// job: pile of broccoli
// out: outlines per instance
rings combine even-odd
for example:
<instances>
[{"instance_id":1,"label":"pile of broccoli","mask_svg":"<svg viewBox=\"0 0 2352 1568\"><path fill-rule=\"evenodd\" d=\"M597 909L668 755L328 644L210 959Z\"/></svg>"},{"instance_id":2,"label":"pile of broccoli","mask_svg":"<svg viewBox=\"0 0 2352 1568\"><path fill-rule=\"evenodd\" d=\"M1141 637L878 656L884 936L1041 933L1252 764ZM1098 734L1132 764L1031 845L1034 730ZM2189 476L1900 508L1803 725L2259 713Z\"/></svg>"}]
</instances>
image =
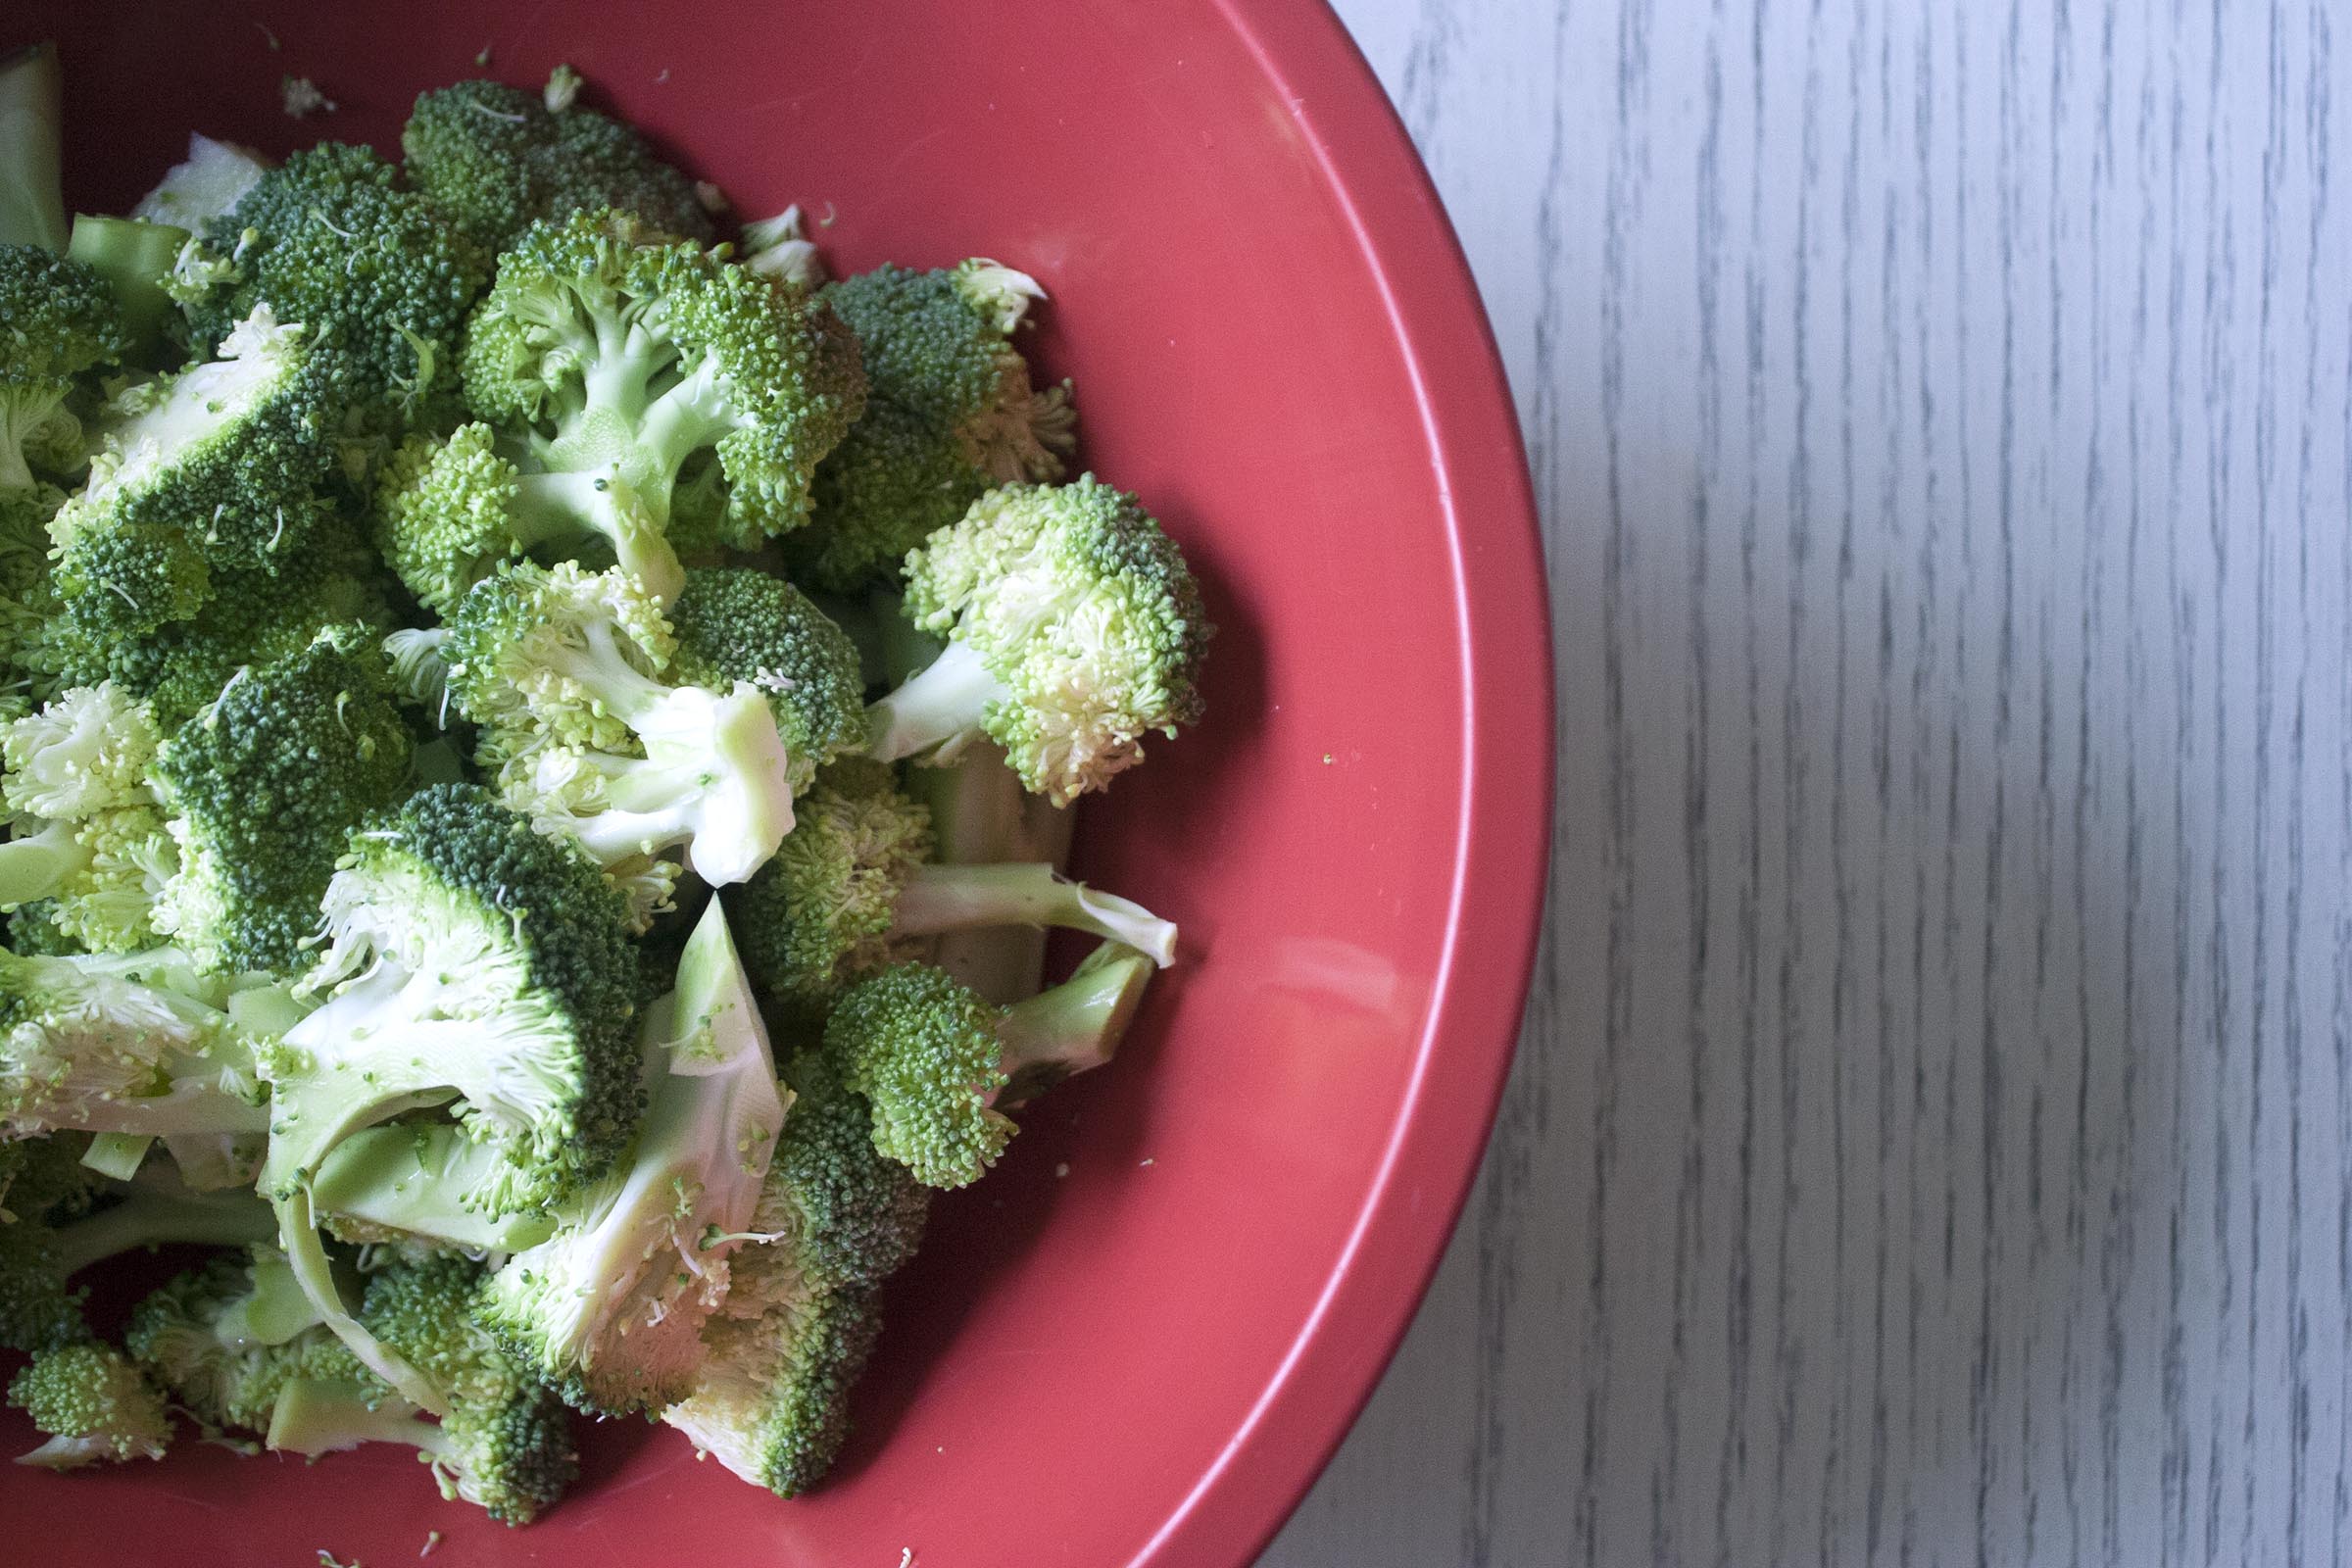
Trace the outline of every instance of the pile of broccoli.
<instances>
[{"instance_id":1,"label":"pile of broccoli","mask_svg":"<svg viewBox=\"0 0 2352 1568\"><path fill-rule=\"evenodd\" d=\"M935 1191L973 1183L1004 1153L1022 1102L1114 1054L1177 930L1143 906L1065 879L1025 823L1097 790L1199 716L1206 617L1181 553L1134 496L1078 473L1068 387L1039 384L1018 344L1039 285L993 260L827 279L796 210L723 237L712 201L627 125L582 105L568 70L542 94L472 80L420 96L394 158L331 141L279 160L203 137L130 216L68 217L59 188L53 50L0 60L0 96L31 129L0 152L0 1349L24 1355L6 1390L45 1438L23 1461L60 1469L162 1457L177 1431L312 1457L369 1442L410 1446L444 1493L519 1525L556 1502L575 1474L573 1413L658 1418L747 1480L789 1497L818 1482L841 1446L886 1281L916 1250ZM211 1249L116 1324L89 1309L84 1272L115 1254L166 1245ZM1052 926L1096 943L1065 980L1046 987L1037 949L974 935Z\"/></svg>"}]
</instances>

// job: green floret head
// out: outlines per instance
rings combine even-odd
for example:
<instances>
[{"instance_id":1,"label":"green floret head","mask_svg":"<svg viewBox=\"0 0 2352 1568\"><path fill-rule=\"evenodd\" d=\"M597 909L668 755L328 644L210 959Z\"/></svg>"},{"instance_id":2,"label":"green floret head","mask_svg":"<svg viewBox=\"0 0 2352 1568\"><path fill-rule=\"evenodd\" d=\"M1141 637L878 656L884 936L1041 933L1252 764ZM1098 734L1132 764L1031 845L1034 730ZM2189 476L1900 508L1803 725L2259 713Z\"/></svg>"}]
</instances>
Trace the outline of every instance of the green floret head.
<instances>
[{"instance_id":1,"label":"green floret head","mask_svg":"<svg viewBox=\"0 0 2352 1568\"><path fill-rule=\"evenodd\" d=\"M288 1382L300 1378L364 1381L368 1375L341 1341L326 1330L301 1289L285 1256L273 1246L260 1243L239 1253L220 1256L175 1276L134 1307L124 1341L129 1355L179 1403L209 1427L265 1433L276 1398Z\"/></svg>"},{"instance_id":2,"label":"green floret head","mask_svg":"<svg viewBox=\"0 0 2352 1568\"><path fill-rule=\"evenodd\" d=\"M319 364L303 326L285 323L264 303L223 332L214 359L121 392L105 407L87 485L55 514L49 531L61 554L60 584L70 612L92 619L90 634L141 633L192 613L212 590L208 570L271 567L301 552L331 510L325 488L337 462L329 400L322 390Z\"/></svg>"},{"instance_id":3,"label":"green floret head","mask_svg":"<svg viewBox=\"0 0 2352 1568\"><path fill-rule=\"evenodd\" d=\"M160 929L215 966L235 969L295 969L318 928L318 906L352 827L397 799L408 781L414 742L392 699L390 673L370 628L331 628L299 653L233 677L212 706L178 730L158 754L155 772L179 849L179 867L160 896L154 919Z\"/></svg>"},{"instance_id":4,"label":"green floret head","mask_svg":"<svg viewBox=\"0 0 2352 1568\"><path fill-rule=\"evenodd\" d=\"M49 521L68 498L66 491L45 482L24 487L0 487L0 688L43 698L51 658L44 653L48 623L58 609L50 560Z\"/></svg>"},{"instance_id":5,"label":"green floret head","mask_svg":"<svg viewBox=\"0 0 2352 1568\"><path fill-rule=\"evenodd\" d=\"M831 310L697 245L654 233L626 214L599 210L532 227L501 258L496 281L468 324L462 360L466 398L478 416L529 437L516 513L528 544L595 536L664 601L683 584L675 550L725 542L750 548L806 520L812 472L863 406L864 382L854 342ZM702 493L713 460L723 480L723 506Z\"/></svg>"},{"instance_id":6,"label":"green floret head","mask_svg":"<svg viewBox=\"0 0 2352 1568\"><path fill-rule=\"evenodd\" d=\"M347 409L387 405L417 408L453 392L456 349L465 313L487 279L488 254L442 218L422 196L400 186L398 169L366 147L329 143L296 153L259 177L231 212L207 223L203 236L217 281L185 291L192 335L199 344L216 343L256 307L266 304L282 319L308 325Z\"/></svg>"},{"instance_id":7,"label":"green floret head","mask_svg":"<svg viewBox=\"0 0 2352 1568\"><path fill-rule=\"evenodd\" d=\"M933 1187L957 1187L975 1180L997 1159L1015 1132L1014 1124L992 1104L1008 1081L997 1029L1000 1010L937 967L909 962L886 970L845 991L825 1027L824 1046L847 1085L868 1101L876 1148Z\"/></svg>"},{"instance_id":8,"label":"green floret head","mask_svg":"<svg viewBox=\"0 0 2352 1568\"><path fill-rule=\"evenodd\" d=\"M422 605L444 619L453 613L466 592L503 562L523 553L514 515L520 487L516 466L496 450L494 433L478 421L462 426L445 439L416 434L398 449L378 476L375 513L376 541L386 563Z\"/></svg>"},{"instance_id":9,"label":"green floret head","mask_svg":"<svg viewBox=\"0 0 2352 1568\"><path fill-rule=\"evenodd\" d=\"M1134 499L1087 476L1065 486L1016 485L992 490L906 559L906 613L917 626L952 639L948 655L881 704L881 756L906 755L897 740L935 741L949 754L977 728L1004 747L1026 788L1062 806L1141 760L1143 735L1155 730L1172 737L1201 712L1199 666L1211 631L1195 579L1175 545ZM984 677L974 716L969 699L938 708L921 700L926 682L953 681L957 671Z\"/></svg>"},{"instance_id":10,"label":"green floret head","mask_svg":"<svg viewBox=\"0 0 2352 1568\"><path fill-rule=\"evenodd\" d=\"M127 346L119 306L111 287L94 269L33 245L0 245L0 493L34 485L28 450L54 458L58 420L82 374L119 360Z\"/></svg>"},{"instance_id":11,"label":"green floret head","mask_svg":"<svg viewBox=\"0 0 2352 1568\"><path fill-rule=\"evenodd\" d=\"M851 1432L850 1396L879 1335L880 1321L873 1292L819 1290L754 1317L719 1319L707 1332L708 1356L701 1381L688 1398L662 1412L662 1419L739 1477L786 1498L801 1494L824 1477Z\"/></svg>"},{"instance_id":12,"label":"green floret head","mask_svg":"<svg viewBox=\"0 0 2352 1568\"><path fill-rule=\"evenodd\" d=\"M49 1441L19 1459L23 1463L56 1469L71 1469L93 1463L161 1458L171 1441L172 1426L160 1396L130 1359L111 1346L85 1342L36 1353L9 1384L9 1404L25 1411Z\"/></svg>"},{"instance_id":13,"label":"green floret head","mask_svg":"<svg viewBox=\"0 0 2352 1568\"><path fill-rule=\"evenodd\" d=\"M750 881L726 894L749 970L762 990L796 1016L820 1018L844 983L886 965L895 955L890 932L901 887L915 866L928 859L933 848L928 809L900 792L887 765L855 759L831 764L796 805L796 825L773 858Z\"/></svg>"},{"instance_id":14,"label":"green floret head","mask_svg":"<svg viewBox=\"0 0 2352 1568\"><path fill-rule=\"evenodd\" d=\"M16 906L46 901L49 921L72 948L131 953L155 943L152 903L171 867L174 855L149 778L161 739L148 708L112 683L67 690L42 709L0 726L1 801L12 821L12 839L0 848L0 904Z\"/></svg>"},{"instance_id":15,"label":"green floret head","mask_svg":"<svg viewBox=\"0 0 2352 1568\"><path fill-rule=\"evenodd\" d=\"M870 389L866 411L817 472L814 526L787 544L797 571L821 588L846 593L892 573L907 551L955 520L992 484L1059 479L1075 442L1066 387L1037 391L1011 337L1030 301L1043 296L1031 278L991 262L972 261L952 270L917 271L887 265L828 286L824 294L858 338Z\"/></svg>"},{"instance_id":16,"label":"green floret head","mask_svg":"<svg viewBox=\"0 0 2352 1568\"><path fill-rule=\"evenodd\" d=\"M684 845L689 865L713 886L743 881L771 856L792 825L790 764L766 692L747 681L714 688L666 682L676 645L671 627L638 578L618 568L593 573L569 563L546 569L528 562L512 564L468 592L435 656L446 667L446 692L463 715L483 727L480 760L497 769L508 800L551 833L576 840L601 864L621 873L667 849Z\"/></svg>"},{"instance_id":17,"label":"green floret head","mask_svg":"<svg viewBox=\"0 0 2352 1568\"><path fill-rule=\"evenodd\" d=\"M875 1288L911 1258L920 1244L932 1192L874 1147L872 1114L866 1100L844 1086L833 1060L821 1052L809 1051L795 1059L790 1074L798 1092L752 1224L755 1232L776 1239L735 1254L735 1290L743 1302L782 1303L804 1287L833 1290Z\"/></svg>"},{"instance_id":18,"label":"green floret head","mask_svg":"<svg viewBox=\"0 0 2352 1568\"><path fill-rule=\"evenodd\" d=\"M679 675L692 683L722 689L745 680L766 691L789 760L795 794L808 790L822 764L862 747L866 737L862 677L858 650L847 634L793 585L767 573L742 566L690 569L684 590L669 612L677 637Z\"/></svg>"},{"instance_id":19,"label":"green floret head","mask_svg":"<svg viewBox=\"0 0 2352 1568\"><path fill-rule=\"evenodd\" d=\"M448 1101L462 1125L508 1156L497 1175L466 1196L482 1211L502 1214L551 1204L608 1169L634 1130L644 1102L633 1022L640 981L627 931L627 902L574 847L545 836L478 785L432 785L358 831L322 904L328 949L306 984L327 999L264 1057L273 1085L271 1143L261 1185L275 1197L295 1194L342 1136L421 1102Z\"/></svg>"},{"instance_id":20,"label":"green floret head","mask_svg":"<svg viewBox=\"0 0 2352 1568\"><path fill-rule=\"evenodd\" d=\"M109 680L145 700L160 725L173 729L212 705L241 668L270 664L301 653L325 628L364 623L379 633L389 627L392 615L381 566L351 525L340 517L328 517L299 556L270 568L214 572L212 597L190 618L171 622L137 640L60 635L48 646L66 679L79 685Z\"/></svg>"},{"instance_id":21,"label":"green floret head","mask_svg":"<svg viewBox=\"0 0 2352 1568\"><path fill-rule=\"evenodd\" d=\"M632 212L656 228L686 239L710 240L711 223L685 175L657 157L635 129L576 105L551 111L543 96L493 81L472 79L419 95L402 138L409 175L418 190L491 254L508 250L535 220L561 221L578 212L610 208Z\"/></svg>"}]
</instances>

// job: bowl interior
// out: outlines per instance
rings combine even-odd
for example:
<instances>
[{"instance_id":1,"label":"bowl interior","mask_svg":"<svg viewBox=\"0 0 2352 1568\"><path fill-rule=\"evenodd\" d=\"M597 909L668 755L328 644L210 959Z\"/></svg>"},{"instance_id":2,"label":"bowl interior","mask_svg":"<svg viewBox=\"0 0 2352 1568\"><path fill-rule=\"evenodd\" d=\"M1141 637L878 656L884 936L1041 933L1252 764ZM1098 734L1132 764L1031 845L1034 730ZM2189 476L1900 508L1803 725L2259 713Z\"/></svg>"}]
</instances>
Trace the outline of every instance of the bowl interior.
<instances>
[{"instance_id":1,"label":"bowl interior","mask_svg":"<svg viewBox=\"0 0 2352 1568\"><path fill-rule=\"evenodd\" d=\"M1081 813L1078 869L1182 922L1184 962L1157 984L1122 1062L1044 1101L991 1180L941 1204L925 1254L889 1294L889 1327L858 1404L859 1433L826 1491L790 1505L742 1486L666 1429L612 1424L584 1433L585 1482L540 1526L510 1533L439 1498L404 1452L367 1449L307 1466L187 1444L163 1462L66 1482L0 1469L0 1509L43 1560L136 1561L198 1540L210 1564L406 1560L437 1530L455 1562L667 1561L679 1539L725 1544L720 1560L830 1563L1111 1564L1138 1558L1193 1503L1286 1375L1360 1241L1391 1246L1378 1310L1332 1315L1337 1373L1260 1462L1272 1480L1225 1541L1268 1530L1370 1384L1458 1199L1508 1043L1503 1028L1432 1023L1447 986L1484 988L1483 1016L1508 1018L1523 981L1539 840L1519 833L1489 883L1464 883L1473 760L1512 778L1493 808L1540 823L1543 762L1477 728L1466 567L1452 518L1464 485L1499 496L1497 571L1529 565L1507 404L1478 452L1439 442L1391 290L1315 122L1267 51L1319 50L1393 185L1363 198L1404 212L1474 361L1485 353L1474 304L1384 106L1327 17L1257 30L1213 4L788 7L749 0L605 7L579 0L320 6L36 0L0 21L0 47L47 33L66 50L71 196L86 208L121 210L179 155L190 128L281 151L326 135L391 146L415 91L478 71L532 84L562 59L754 217L795 201L818 216L835 269L996 256L1034 272L1052 293L1034 353L1075 383L1086 466L1141 495L1190 552L1222 630L1211 652L1208 720ZM1400 1147L1430 1049L1456 1051L1445 1133L1397 1201L1428 1212L1389 1234L1360 1229ZM1478 668L1508 697L1543 702L1544 656L1533 586L1504 611L1519 667ZM279 111L284 74L311 75L340 108L297 124ZM1498 380L1458 394L1497 402Z\"/></svg>"}]
</instances>

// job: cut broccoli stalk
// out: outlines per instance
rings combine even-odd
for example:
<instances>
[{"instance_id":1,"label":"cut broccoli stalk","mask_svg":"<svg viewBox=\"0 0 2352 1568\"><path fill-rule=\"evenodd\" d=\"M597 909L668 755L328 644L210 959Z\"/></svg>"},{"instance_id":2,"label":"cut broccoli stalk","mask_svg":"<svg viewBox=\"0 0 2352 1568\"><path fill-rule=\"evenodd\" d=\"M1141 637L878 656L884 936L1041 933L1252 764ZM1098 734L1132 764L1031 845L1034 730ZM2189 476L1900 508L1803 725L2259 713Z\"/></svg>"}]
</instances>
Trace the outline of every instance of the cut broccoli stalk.
<instances>
[{"instance_id":1,"label":"cut broccoli stalk","mask_svg":"<svg viewBox=\"0 0 2352 1568\"><path fill-rule=\"evenodd\" d=\"M892 761L918 757L933 764L951 762L983 732L984 716L990 707L1009 697L1009 688L990 670L981 655L966 644L954 643L926 668L871 707L870 754L880 760Z\"/></svg>"},{"instance_id":2,"label":"cut broccoli stalk","mask_svg":"<svg viewBox=\"0 0 2352 1568\"><path fill-rule=\"evenodd\" d=\"M179 225L193 230L231 211L272 166L253 149L191 133L186 159L169 171L159 184L133 208L131 218L151 223Z\"/></svg>"},{"instance_id":3,"label":"cut broccoli stalk","mask_svg":"<svg viewBox=\"0 0 2352 1568\"><path fill-rule=\"evenodd\" d=\"M177 306L164 285L172 274L179 255L193 237L186 228L135 220L75 215L67 254L98 271L111 285L120 304L129 354L143 361L165 346L168 323L177 320Z\"/></svg>"},{"instance_id":4,"label":"cut broccoli stalk","mask_svg":"<svg viewBox=\"0 0 2352 1568\"><path fill-rule=\"evenodd\" d=\"M556 1229L555 1217L540 1209L493 1216L466 1206L462 1198L497 1178L504 1156L499 1151L467 1137L463 1129L445 1122L418 1126L389 1125L366 1129L343 1140L324 1160L311 1185L314 1207L328 1218L328 1229L342 1232L338 1221L351 1221L475 1251L516 1252L546 1240Z\"/></svg>"},{"instance_id":5,"label":"cut broccoli stalk","mask_svg":"<svg viewBox=\"0 0 2352 1568\"><path fill-rule=\"evenodd\" d=\"M1141 1004L1152 967L1146 956L1115 943L1105 943L1087 957L1064 983L1006 1008L996 1031L1004 1052L998 1063L1007 1080L993 1102L1000 1107L1019 1107L1073 1074L1108 1064Z\"/></svg>"},{"instance_id":6,"label":"cut broccoli stalk","mask_svg":"<svg viewBox=\"0 0 2352 1568\"><path fill-rule=\"evenodd\" d=\"M41 41L0 59L0 245L29 245L62 252L69 238L61 176L62 73L55 43Z\"/></svg>"},{"instance_id":7,"label":"cut broccoli stalk","mask_svg":"<svg viewBox=\"0 0 2352 1568\"><path fill-rule=\"evenodd\" d=\"M448 1414L448 1400L432 1383L364 1325L345 1302L318 1229L309 1193L298 1192L275 1201L278 1241L296 1279L322 1325L334 1333L365 1367L416 1406L441 1416Z\"/></svg>"},{"instance_id":8,"label":"cut broccoli stalk","mask_svg":"<svg viewBox=\"0 0 2352 1568\"><path fill-rule=\"evenodd\" d=\"M978 927L1020 925L1080 930L1141 950L1162 968L1173 962L1178 928L1132 901L1096 891L1058 875L1050 863L1035 862L992 865L922 865L915 867L900 890L893 925L899 936L924 936Z\"/></svg>"},{"instance_id":9,"label":"cut broccoli stalk","mask_svg":"<svg viewBox=\"0 0 2352 1568\"><path fill-rule=\"evenodd\" d=\"M416 1405L374 1389L335 1380L294 1379L277 1396L265 1441L268 1448L312 1456L350 1449L370 1442L403 1444L419 1449L429 1458L444 1459L450 1447L439 1424L426 1419Z\"/></svg>"},{"instance_id":10,"label":"cut broccoli stalk","mask_svg":"<svg viewBox=\"0 0 2352 1568\"><path fill-rule=\"evenodd\" d=\"M94 1137L82 1156L81 1163L103 1175L127 1182L135 1176L155 1139L150 1135L103 1133Z\"/></svg>"},{"instance_id":11,"label":"cut broccoli stalk","mask_svg":"<svg viewBox=\"0 0 2352 1568\"><path fill-rule=\"evenodd\" d=\"M233 1247L268 1240L276 1228L268 1206L244 1191L201 1193L144 1181L129 1186L119 1201L91 1215L57 1228L52 1234L52 1255L63 1277L69 1277L107 1258L134 1250L169 1245Z\"/></svg>"},{"instance_id":12,"label":"cut broccoli stalk","mask_svg":"<svg viewBox=\"0 0 2352 1568\"><path fill-rule=\"evenodd\" d=\"M54 897L72 877L91 864L92 850L81 842L73 823L50 821L31 834L0 844L0 906L11 908Z\"/></svg>"}]
</instances>

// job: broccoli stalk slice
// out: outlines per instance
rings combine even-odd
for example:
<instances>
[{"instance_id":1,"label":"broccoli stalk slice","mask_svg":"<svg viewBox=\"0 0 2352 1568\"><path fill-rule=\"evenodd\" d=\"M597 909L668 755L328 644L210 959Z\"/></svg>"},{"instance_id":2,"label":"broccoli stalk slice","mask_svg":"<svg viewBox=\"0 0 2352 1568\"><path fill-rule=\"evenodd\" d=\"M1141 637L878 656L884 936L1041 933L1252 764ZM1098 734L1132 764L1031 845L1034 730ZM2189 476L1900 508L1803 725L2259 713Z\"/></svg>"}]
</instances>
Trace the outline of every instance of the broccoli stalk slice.
<instances>
[{"instance_id":1,"label":"broccoli stalk slice","mask_svg":"<svg viewBox=\"0 0 2352 1568\"><path fill-rule=\"evenodd\" d=\"M993 926L1016 925L1077 929L1143 951L1161 968L1173 963L1178 928L1133 901L1096 891L1060 876L1049 862L989 865L925 864L915 867L901 887L893 919L894 934L912 937Z\"/></svg>"},{"instance_id":2,"label":"broccoli stalk slice","mask_svg":"<svg viewBox=\"0 0 2352 1568\"><path fill-rule=\"evenodd\" d=\"M366 1128L337 1144L311 1182L314 1209L332 1218L348 1219L471 1250L516 1252L545 1241L556 1230L553 1215L536 1210L492 1216L467 1207L461 1199L496 1178L503 1152L466 1136L463 1128L445 1123L415 1127L392 1125Z\"/></svg>"},{"instance_id":3,"label":"broccoli stalk slice","mask_svg":"<svg viewBox=\"0 0 2352 1568\"><path fill-rule=\"evenodd\" d=\"M446 1498L457 1494L449 1472L453 1446L438 1423L425 1419L418 1405L347 1381L308 1378L290 1379L276 1396L265 1442L267 1448L314 1457L370 1443L400 1444L418 1448L433 1467Z\"/></svg>"},{"instance_id":4,"label":"broccoli stalk slice","mask_svg":"<svg viewBox=\"0 0 2352 1568\"><path fill-rule=\"evenodd\" d=\"M102 1174L118 1180L127 1181L135 1177L154 1140L153 1135L134 1135L109 1132L96 1135L83 1154L80 1163Z\"/></svg>"},{"instance_id":5,"label":"broccoli stalk slice","mask_svg":"<svg viewBox=\"0 0 2352 1568\"><path fill-rule=\"evenodd\" d=\"M926 668L869 707L869 755L884 762L918 757L936 764L951 761L981 734L986 709L1010 695L1007 686L990 669L980 654L963 642L955 642Z\"/></svg>"},{"instance_id":6,"label":"broccoli stalk slice","mask_svg":"<svg viewBox=\"0 0 2352 1568\"><path fill-rule=\"evenodd\" d=\"M142 358L165 345L167 323L176 318L177 308L165 287L165 280L172 275L180 254L192 237L187 229L164 223L76 214L67 254L98 271L112 287L119 303L130 353Z\"/></svg>"},{"instance_id":7,"label":"broccoli stalk slice","mask_svg":"<svg viewBox=\"0 0 2352 1568\"><path fill-rule=\"evenodd\" d=\"M167 1245L233 1247L269 1240L275 1232L275 1223L267 1206L245 1192L188 1193L141 1184L132 1186L119 1202L90 1216L59 1227L52 1234L52 1255L61 1277L69 1277L107 1258L137 1250Z\"/></svg>"},{"instance_id":8,"label":"broccoli stalk slice","mask_svg":"<svg viewBox=\"0 0 2352 1568\"><path fill-rule=\"evenodd\" d=\"M1006 1008L996 1029L1003 1053L998 1062L1007 1081L992 1102L999 1107L1018 1107L1073 1074L1108 1064L1141 1004L1153 964L1146 953L1109 941L1085 959L1066 982Z\"/></svg>"},{"instance_id":9,"label":"broccoli stalk slice","mask_svg":"<svg viewBox=\"0 0 2352 1568\"><path fill-rule=\"evenodd\" d=\"M445 1417L450 1407L440 1391L359 1321L344 1301L318 1232L309 1193L299 1191L274 1200L278 1242L306 1298L317 1311L319 1321L339 1338L364 1366L416 1407Z\"/></svg>"},{"instance_id":10,"label":"broccoli stalk slice","mask_svg":"<svg viewBox=\"0 0 2352 1568\"><path fill-rule=\"evenodd\" d=\"M0 844L0 906L14 907L55 896L73 876L89 865L94 856L89 846L81 842L72 823L47 821L37 832Z\"/></svg>"},{"instance_id":11,"label":"broccoli stalk slice","mask_svg":"<svg viewBox=\"0 0 2352 1568\"><path fill-rule=\"evenodd\" d=\"M21 49L0 60L0 244L36 246L53 251L64 251L69 235L61 179L62 73L55 42L41 42Z\"/></svg>"}]
</instances>

